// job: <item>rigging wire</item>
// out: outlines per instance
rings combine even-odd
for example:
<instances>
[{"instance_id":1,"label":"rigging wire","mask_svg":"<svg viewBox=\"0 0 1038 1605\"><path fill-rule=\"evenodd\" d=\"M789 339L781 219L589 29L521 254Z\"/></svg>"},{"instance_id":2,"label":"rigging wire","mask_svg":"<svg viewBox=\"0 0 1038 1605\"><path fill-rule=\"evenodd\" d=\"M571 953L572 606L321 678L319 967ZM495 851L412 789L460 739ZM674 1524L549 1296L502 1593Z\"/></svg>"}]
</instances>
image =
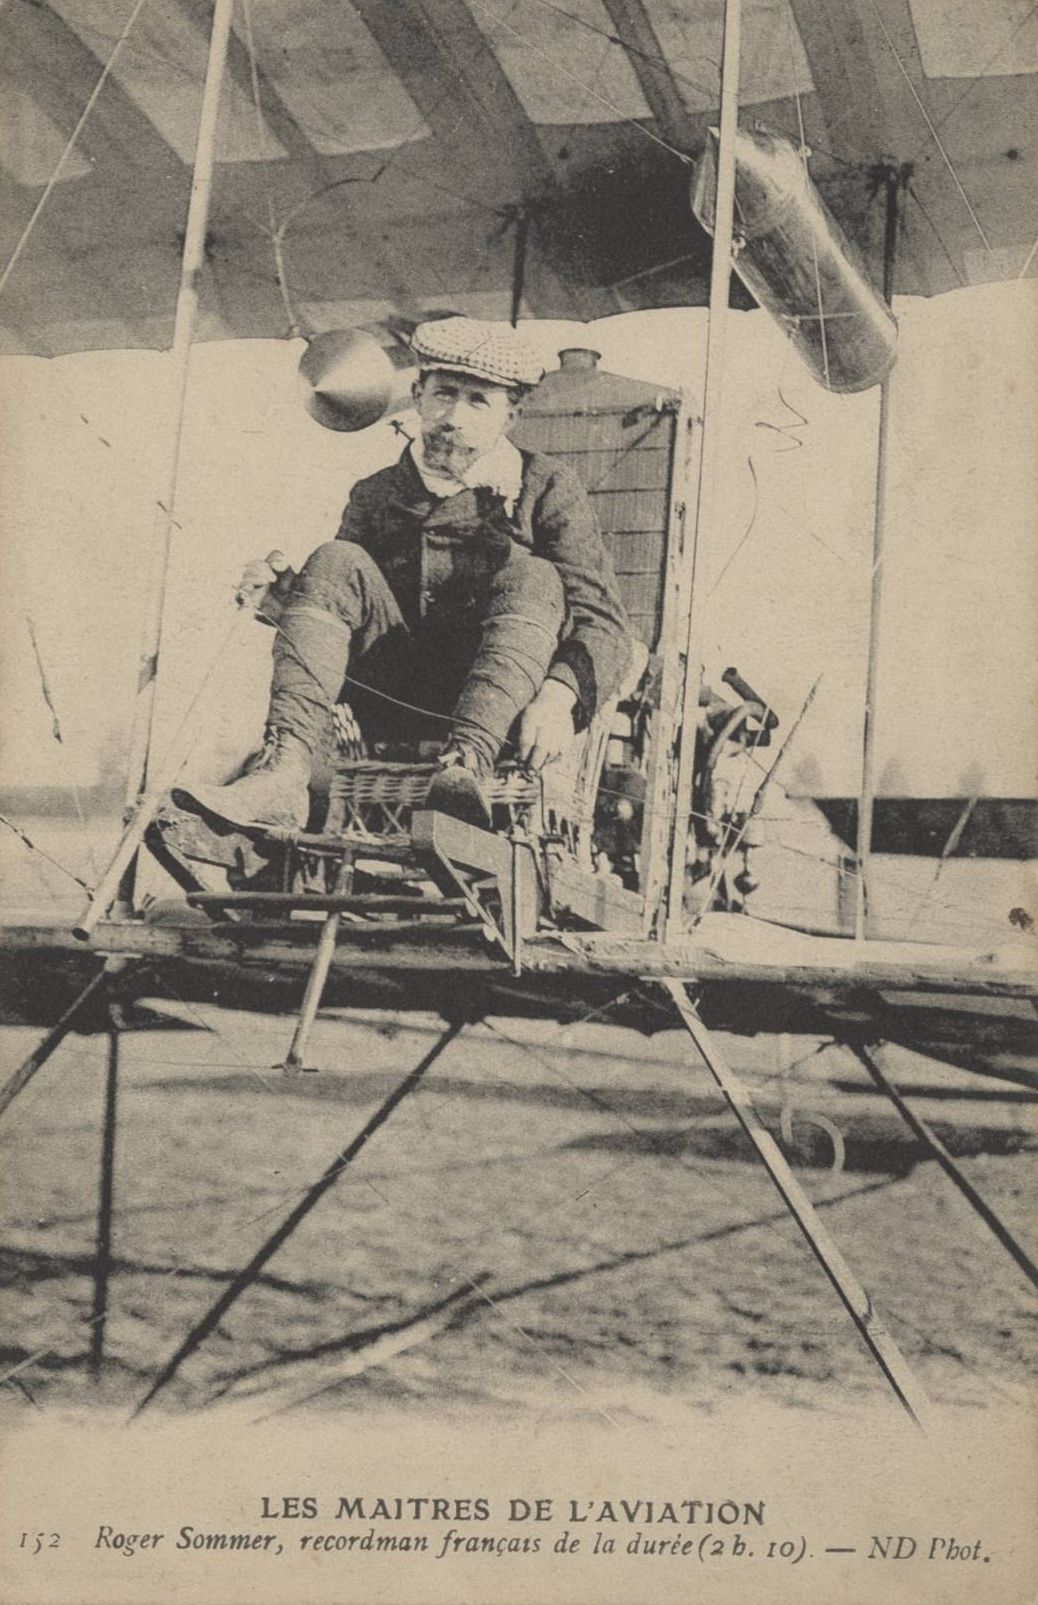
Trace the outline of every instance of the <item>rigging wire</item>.
<instances>
[{"instance_id":1,"label":"rigging wire","mask_svg":"<svg viewBox=\"0 0 1038 1605\"><path fill-rule=\"evenodd\" d=\"M782 1212L777 1212L767 1217L736 1221L703 1235L701 1239L674 1242L666 1241L638 1254L642 1258L696 1247L699 1241L709 1241L768 1226L777 1226L789 1218ZM816 1207L831 1207L877 1190L884 1190L904 1183L904 1177L891 1177L872 1181L818 1200ZM0 1385L18 1384L18 1377L41 1361L59 1353L55 1345L36 1350L0 1374ZM611 1266L590 1265L578 1268L574 1275L586 1275L598 1270L615 1268ZM188 1268L182 1263L161 1271L162 1278L178 1275ZM724 1333L730 1328L696 1322L697 1330ZM89 1331L102 1317L98 1315L83 1318L79 1327ZM912 1330L910 1323L888 1304L890 1312ZM336 1384L332 1382L316 1390L314 1397ZM512 1290L506 1290L498 1299L515 1296ZM631 1256L626 1254L620 1263L625 1263ZM234 1229L236 1234L245 1228L240 1226ZM955 1358L966 1358L956 1351ZM294 1401L297 1405L307 1400ZM717 1179L711 1174L710 1181ZM285 1291L294 1291L288 1286Z\"/></svg>"},{"instance_id":2,"label":"rigging wire","mask_svg":"<svg viewBox=\"0 0 1038 1605\"><path fill-rule=\"evenodd\" d=\"M1023 28L1038 12L1037 0L1019 19L976 73L970 75L974 81L935 122L934 126L937 131L943 130L954 116L978 94L978 82L991 76L991 69L1014 41ZM927 149L926 141L914 153L910 160L910 164L916 163Z\"/></svg>"},{"instance_id":3,"label":"rigging wire","mask_svg":"<svg viewBox=\"0 0 1038 1605\"><path fill-rule=\"evenodd\" d=\"M87 823L80 787L72 771L71 759L64 742L63 731L40 650L34 621L31 614L26 612L25 617L37 670L42 697L51 716L51 729L52 737L61 749L67 777L70 781L76 812L85 843L87 856L95 882L99 880L101 875Z\"/></svg>"},{"instance_id":4,"label":"rigging wire","mask_svg":"<svg viewBox=\"0 0 1038 1605\"><path fill-rule=\"evenodd\" d=\"M493 1304L494 1302L492 1299L488 1298L488 1296L482 1292L482 1290L478 1288L477 1289L474 1282L473 1284L472 1284L475 1289L480 1295L481 1297L485 1297L489 1303ZM628 118L627 121L631 121L633 125L637 127L641 127L641 125ZM13 258L11 263L9 263L7 272L9 272L11 268L13 268L14 263ZM261 116L260 109L258 103L257 104L257 111ZM758 792L758 796L759 796L761 791L763 791L763 785ZM756 486L756 476L754 472L754 478L755 488ZM588 90L589 95L594 93L594 91L592 90ZM595 95L597 96L595 97L599 99L604 99L604 97ZM527 1045L523 1044L517 1044L515 1045L524 1047ZM6 278L7 274L5 271L4 281L2 282L6 282ZM411 705L405 703L404 704L400 704L406 707ZM823 342L824 340L824 321L823 323ZM776 764L772 767L777 767L778 759L776 759ZM766 779L764 783L766 786L767 782L767 779L771 777L766 777ZM22 248L21 243L18 248L19 252L21 248ZM424 710L417 709L413 711L418 711L420 712ZM434 714L433 717L442 717L444 716L439 716ZM798 112L799 110L799 95L798 97ZM392 701L397 699L387 698L389 699L386 699ZM2 822L9 824L9 821L6 821L6 820ZM62 159L67 161L67 154L66 157ZM782 754L780 751L779 758L781 758ZM376 692L375 695L380 695L380 693ZM632 1130L636 1130L636 1128L632 1127L631 1128ZM657 141L657 143L664 143L661 141ZM672 153L676 154L680 154L681 153L675 152ZM143 0L140 0L140 3L143 4ZM1029 266L1030 257L1028 260L1028 264ZM751 472L752 470L752 461L751 463ZM601 71L601 67L600 65L599 72ZM368 690L374 689L369 687ZM253 61L253 66L254 68L255 64ZM46 195L45 193L44 199L46 199ZM2 288L2 284L0 284L0 288ZM22 839L28 840L28 838L24 838ZM33 844L31 843L28 845L32 846ZM78 877L74 877L72 878L78 879ZM522 1329L516 1328L516 1330L520 1330ZM62 867L59 864L58 868ZM186 1007L190 1007L191 1006L185 1005ZM138 10L140 8L139 4L138 6ZM648 132L645 130L643 130L643 132ZM1033 256L1033 249L1031 255ZM85 883L80 882L81 885ZM361 683L359 682L352 682L355 683ZM598 75L596 73L596 79ZM99 90L100 86L99 84L98 88ZM606 104L610 104L607 101ZM802 130L802 124L801 126L801 132ZM15 827L11 827L15 829L17 828ZM37 849L35 850L39 851L41 850ZM48 856L45 853L44 856ZM523 1334L527 1336L529 1335L527 1334ZM95 97L96 95L96 90L95 92ZM18 254L16 250L16 255ZM751 527L752 525L752 520L751 522ZM247 4L247 0L246 1L246 6ZM126 26L129 27L129 24ZM133 20L131 17L131 21ZM88 105L88 109L89 111L89 107ZM614 110L617 108L613 108ZM741 546L742 542L740 542ZM601 1011L597 1011L595 1012L599 1012ZM805 710L802 711L806 711L806 708ZM19 834L21 834L20 831ZM53 859L52 862L54 862ZM587 87L586 85L585 88ZM821 312L821 307L820 310ZM731 560L730 558L729 561ZM801 716L802 718L802 713ZM795 725L794 728L795 730ZM784 747L783 750L784 752Z\"/></svg>"},{"instance_id":5,"label":"rigging wire","mask_svg":"<svg viewBox=\"0 0 1038 1605\"><path fill-rule=\"evenodd\" d=\"M1038 251L1038 237L1036 237L1028 252L1023 264L1017 276L1019 280L1024 279L1027 275Z\"/></svg>"},{"instance_id":6,"label":"rigging wire","mask_svg":"<svg viewBox=\"0 0 1038 1605\"><path fill-rule=\"evenodd\" d=\"M643 49L620 33L604 29L588 20L556 4L554 0L528 0L528 3L538 4L594 34L606 39L629 57L634 57L665 70L676 85L685 85L716 102L720 79L720 64L713 58L702 53L698 58L708 63L714 69L715 79L712 85L706 84L675 68L664 55ZM849 168L858 167L858 163L816 143L812 149L838 165ZM797 77L794 65L792 83L796 85ZM636 279L643 275L631 275Z\"/></svg>"},{"instance_id":7,"label":"rigging wire","mask_svg":"<svg viewBox=\"0 0 1038 1605\"><path fill-rule=\"evenodd\" d=\"M153 41L149 46L136 39L127 47L126 54L135 60L157 65L170 72L192 87L197 87L198 77L197 65L189 65L175 55L158 47ZM117 42L119 35L110 29L104 29L88 22L80 16L75 16L74 30L93 55L98 55L94 42L103 46L109 46ZM18 0L22 4L39 8L42 0ZM60 9L48 0L48 9ZM66 9L73 10L70 4Z\"/></svg>"},{"instance_id":8,"label":"rigging wire","mask_svg":"<svg viewBox=\"0 0 1038 1605\"><path fill-rule=\"evenodd\" d=\"M959 194L986 249L994 261L995 253L951 159L907 69L886 26L875 0L868 1L879 27L923 119Z\"/></svg>"},{"instance_id":9,"label":"rigging wire","mask_svg":"<svg viewBox=\"0 0 1038 1605\"><path fill-rule=\"evenodd\" d=\"M644 1145L644 1149L611 1167L575 1198L574 1203L584 1198L595 1188L636 1163L655 1158L670 1158L683 1170L716 1189L737 1195L741 1204L744 1190L740 1182L715 1169L707 1169L684 1153L661 1152L661 1141L673 1142L673 1133L639 1127L597 1091L589 1089L567 1077L557 1066L528 1044L511 1036L494 1022L487 1020L486 1027L512 1047L526 1053L543 1069L569 1089L576 1092L598 1112L608 1114L639 1143ZM788 1215L783 1212L762 1220L734 1222L733 1229L759 1225L784 1242L788 1234L785 1229L790 1224ZM717 1112L696 1116L681 1125L680 1134L685 1137L697 1126L725 1111L729 1106L723 1095L717 1094ZM680 1071L684 1064L669 1067Z\"/></svg>"},{"instance_id":10,"label":"rigging wire","mask_svg":"<svg viewBox=\"0 0 1038 1605\"><path fill-rule=\"evenodd\" d=\"M674 1157L682 1167L702 1180L713 1179L707 1171L684 1155L661 1155L660 1148L661 1133L651 1128L638 1126L597 1090L590 1089L566 1075L559 1067L526 1042L512 1036L493 1021L487 1020L485 1024L490 1031L511 1047L524 1053L570 1091L575 1092L598 1113L608 1115L640 1144L644 1144L648 1151L639 1152L611 1167L590 1186L576 1196L576 1201L585 1197L593 1189L635 1163L643 1161L648 1157ZM696 1116L682 1127L682 1135L690 1130L709 1116ZM717 1101L719 1112L725 1107L724 1099L719 1094ZM612 1007L622 1000L615 999Z\"/></svg>"},{"instance_id":11,"label":"rigging wire","mask_svg":"<svg viewBox=\"0 0 1038 1605\"><path fill-rule=\"evenodd\" d=\"M284 250L287 232L310 205L330 193L356 185L377 186L392 171L400 158L428 126L426 114L420 114L414 126L399 142L390 155L381 162L373 173L349 175L321 183L295 204L276 227L266 227L246 212L249 222L270 240L275 260L275 271L289 320L291 335L296 336L303 332L292 306ZM508 207L496 207L473 196L452 188L425 172L413 168L398 175L404 182L418 184L443 194L454 200L508 222ZM250 74L253 80L255 97L259 95L259 77L250 31ZM453 92L453 86L449 82L427 113L431 115Z\"/></svg>"},{"instance_id":12,"label":"rigging wire","mask_svg":"<svg viewBox=\"0 0 1038 1605\"><path fill-rule=\"evenodd\" d=\"M715 76L713 84L703 83L678 70L661 54L640 48L617 32L605 29L583 17L560 6L553 0L531 0L536 3L574 24L608 41L610 45L620 47L627 56L633 56L664 69L675 82L682 83L706 96L716 96L720 79L720 66L713 58L703 55L698 58L707 62L714 70Z\"/></svg>"},{"instance_id":13,"label":"rigging wire","mask_svg":"<svg viewBox=\"0 0 1038 1605\"><path fill-rule=\"evenodd\" d=\"M653 132L637 119L624 112L605 96L593 90L580 78L563 65L558 59L536 45L504 18L481 0L469 0L472 4L519 40L522 44L611 110L618 120L635 128L646 138L669 153L687 166L695 166L693 158Z\"/></svg>"},{"instance_id":14,"label":"rigging wire","mask_svg":"<svg viewBox=\"0 0 1038 1605\"><path fill-rule=\"evenodd\" d=\"M272 142L263 108L252 22L252 0L242 0L244 30L249 64L250 85L259 147L264 152ZM279 233L276 210L272 188L268 188L266 196L270 239L272 244L277 282L288 322L289 332L292 337L297 337L301 331L290 294L283 251L283 238Z\"/></svg>"},{"instance_id":15,"label":"rigging wire","mask_svg":"<svg viewBox=\"0 0 1038 1605\"><path fill-rule=\"evenodd\" d=\"M854 878L858 872L852 855L843 860L830 858L818 850L802 848L773 836L769 840L769 845L826 867L834 868L848 878ZM954 920L930 913L932 919L947 929L975 933L979 929L985 929L995 935L1007 936L1005 925L989 917ZM904 883L891 875L875 876L876 884L906 896L909 890ZM932 910L944 910L953 913L957 910L965 916L966 911L961 903L943 901L932 905Z\"/></svg>"},{"instance_id":16,"label":"rigging wire","mask_svg":"<svg viewBox=\"0 0 1038 1605\"><path fill-rule=\"evenodd\" d=\"M960 268L913 183L908 179L905 184L905 189L918 208L925 221L936 239L960 286L966 286L968 282L963 275ZM903 228L906 220L903 213L901 222Z\"/></svg>"},{"instance_id":17,"label":"rigging wire","mask_svg":"<svg viewBox=\"0 0 1038 1605\"><path fill-rule=\"evenodd\" d=\"M606 1014L619 1003L630 994L624 993L617 998L610 1000L607 1004L597 1006L589 1011L574 1024L578 1025L596 1016L601 1017ZM53 1349L37 1351L11 1370L2 1380L7 1380L16 1373L28 1368L33 1363L41 1358L45 1358L48 1353L54 1352ZM597 1101L612 1114L623 1124L636 1133L638 1133L638 1128L634 1127L620 1112L615 1110L609 1105L599 1098ZM737 1229L741 1229L744 1226L751 1226L763 1224L771 1226L773 1229L782 1223L781 1219L776 1217L775 1221L740 1223ZM532 1053L527 1044L517 1042L512 1039L507 1037L507 1034L499 1031L499 1034L505 1037L505 1039L513 1042L515 1046L523 1049L528 1052ZM164 1272L165 1275L174 1275L185 1268L182 1263L181 1265L170 1267L168 1271ZM571 1085L565 1077L561 1076L554 1066L549 1063L547 1066L553 1073ZM496 1309L497 1307L497 1302L491 1295L485 1300ZM579 1386L574 1379L569 1377L560 1367L556 1366L568 1380L575 1385ZM700 1168L682 1161L684 1168L695 1170ZM532 1055L538 1063L544 1063L537 1054ZM465 1279L470 1285L475 1286L466 1273ZM380 1198L384 1197L379 1192L377 1188L372 1188ZM567 1031L572 1029L572 1023L563 1028ZM191 1013L195 1012L189 1005L185 1005ZM529 1334L523 1333L527 1340L531 1340ZM509 1321L508 1325L514 1328L514 1323ZM622 1167L614 1167L614 1171L608 1173L612 1175L616 1168ZM511 1084L510 1078L505 1078ZM578 1089L583 1093L585 1089ZM698 1123L698 1120L691 1123L692 1124ZM184 999L179 999L184 1004ZM200 1017L196 1015L196 1018L200 1019ZM595 1095L591 1095L593 1100ZM388 1202L384 1198L383 1202ZM269 1213L269 1210L263 1213ZM200 1022L205 1025L204 1021ZM489 1026L491 1022L487 1022Z\"/></svg>"},{"instance_id":18,"label":"rigging wire","mask_svg":"<svg viewBox=\"0 0 1038 1605\"><path fill-rule=\"evenodd\" d=\"M500 1313L500 1304L543 1289L577 1281L665 1255L690 1250L786 1219L782 1211L767 1216L732 1222L687 1239L658 1241L648 1248L633 1249L550 1275L544 1279L499 1289L496 1300L482 1293L479 1285L466 1275L463 1280ZM347 1363L339 1377L327 1377L309 1392L276 1405L253 1422L263 1422L306 1404L330 1392L354 1374ZM869 1181L861 1186L823 1197L817 1201L816 1207L830 1207L859 1196L898 1185L904 1178L890 1177ZM693 1319L691 1324L698 1334L731 1335L731 1324ZM447 1325L456 1329L473 1314L476 1300L470 1298ZM268 1369L279 1362L271 1361L242 1374L255 1376L258 1369ZM529 1333L509 1322L510 1327L532 1343ZM290 1354L286 1358L304 1360L312 1357L309 1353ZM834 1321L825 1325L821 1330L836 1329L838 1323ZM220 1388L216 1396L222 1398L228 1390L226 1386ZM449 1265L443 1273L444 1278L453 1268ZM589 1238L590 1246L598 1246Z\"/></svg>"},{"instance_id":19,"label":"rigging wire","mask_svg":"<svg viewBox=\"0 0 1038 1605\"><path fill-rule=\"evenodd\" d=\"M747 754L748 759L764 771L764 778L757 790L748 818L756 815L765 790L773 783L783 795L790 799L789 791L776 777L777 767L818 689L822 676L818 677L810 691L795 722L774 761L767 770L756 755L755 742ZM393 696L352 676L344 675L344 682L382 701L438 723L449 724L453 721L451 716ZM240 618L230 628L216 650L212 661L194 695L179 729L183 729L205 687L216 672L225 653L234 642ZM300 666L310 672L295 644L287 633L257 610L254 616L266 623L271 624L276 634L284 640ZM733 841L726 844L720 867L722 873L740 844L742 835L746 828L745 822L741 831L736 833ZM798 851L820 863L847 872L847 866L827 858L821 851L808 853L803 850L789 847L788 851ZM203 732L200 723L195 732L195 736L184 758L184 764L194 749L194 744ZM880 883L895 886L904 892L905 887L890 877L880 877ZM614 792L610 787L601 788L604 794L626 796L624 792ZM57 865L65 874L71 874L63 865ZM944 904L936 906L954 908L955 904ZM962 923L958 928L965 929L971 928ZM990 921L990 929L996 929L994 923ZM788 844L778 843L784 847Z\"/></svg>"},{"instance_id":20,"label":"rigging wire","mask_svg":"<svg viewBox=\"0 0 1038 1605\"><path fill-rule=\"evenodd\" d=\"M755 752L756 741L747 753L748 759L764 772L764 779L758 788L746 822L731 842L726 843L719 864L721 875L739 846L749 818L755 817L766 788L773 783L785 797L794 800L788 790L776 777L778 764L813 698L822 677L820 676L811 689L798 717L770 768L766 770ZM344 675L344 682L383 701L425 718L441 723L451 724L451 716L393 696L348 675ZM240 622L240 617L230 628L216 650L212 661L194 695L178 731L183 729L205 687L219 668L222 658L233 642ZM820 850L808 852L777 841L779 847L845 873L853 873L848 865L829 858ZM275 631L286 643L299 664L310 672L295 644L282 628L257 610L253 614L262 621L272 625ZM49 856L11 822L0 817L0 822L8 825L26 844L45 858ZM63 873L75 880L87 891L93 890L57 860L51 860ZM199 724L183 759L186 764L204 728ZM879 876L878 882L905 892L903 884L888 876ZM602 794L626 797L626 793L602 786ZM956 922L955 929L975 930L975 924L968 925L964 922ZM1003 929L992 921L987 921L988 928L994 931ZM953 903L934 905L952 910L957 906ZM720 875L714 875L714 890L719 883ZM743 787L741 781L736 803ZM942 923L951 926L945 919ZM694 810L695 817L700 817Z\"/></svg>"},{"instance_id":21,"label":"rigging wire","mask_svg":"<svg viewBox=\"0 0 1038 1605\"><path fill-rule=\"evenodd\" d=\"M172 1361L168 1362L135 1413L139 1412L172 1375L177 1363L203 1341L207 1330L211 1328L215 1310L225 1314L234 1298L245 1292L252 1283L241 1282L243 1273L239 1273L213 1308L193 1330ZM328 1187L334 1183L344 1166L345 1155L340 1155L338 1160L324 1171L318 1183L311 1182L304 1190L303 1195L311 1207ZM250 1263L256 1265L276 1251L278 1245L275 1240L269 1240ZM568 1375L564 1368L549 1357L550 1362L561 1375L581 1392L586 1391L580 1383ZM283 1242L295 1223L291 1216L288 1221L281 1223L275 1236ZM417 1078L424 1064L430 1061L428 1054L408 1079L417 1087ZM478 1284L466 1275L465 1280L478 1292ZM407 1086L406 1081L398 1091L401 1097ZM496 1302L491 1298L489 1302L496 1308ZM301 1219L302 1210L298 1209L296 1213ZM388 1115L389 1105L382 1107ZM457 1034L458 1027L454 1026L453 1034ZM441 1044L446 1046L449 1037ZM598 1407L602 1415L607 1414ZM391 1207L389 1200L383 1200ZM356 1138L351 1149L356 1145ZM522 1334L528 1338L529 1334ZM508 1322L511 1327L514 1323Z\"/></svg>"},{"instance_id":22,"label":"rigging wire","mask_svg":"<svg viewBox=\"0 0 1038 1605\"><path fill-rule=\"evenodd\" d=\"M0 295L6 285L36 225L76 146L83 129L114 67L139 14L148 0L136 0L133 9L110 55L42 192L0 277Z\"/></svg>"},{"instance_id":23,"label":"rigging wire","mask_svg":"<svg viewBox=\"0 0 1038 1605\"><path fill-rule=\"evenodd\" d=\"M11 831L34 853L51 864L90 895L94 890L85 881L33 841L25 831L5 816L0 813L0 823Z\"/></svg>"},{"instance_id":24,"label":"rigging wire","mask_svg":"<svg viewBox=\"0 0 1038 1605\"><path fill-rule=\"evenodd\" d=\"M307 1196L312 1190L312 1181L304 1185L279 1193L274 1202L257 1216L251 1216L231 1229L231 1235L237 1235L252 1225L270 1215L281 1203ZM6 1383L38 1362L57 1352L52 1345L35 1351L0 1375L0 1384ZM603 1015L626 997L625 993L605 1004L595 1006L573 1024L580 1025L584 1020ZM351 1170L351 1180L364 1182L379 1199L392 1210L395 1206L379 1190L369 1178ZM169 983L167 978L163 977L163 983L178 1001L208 1030L209 1026ZM181 1258L178 1262L163 1271L163 1277L172 1278L188 1269L186 1258ZM80 1329L90 1330L103 1316L85 1317L79 1324ZM206 1061L179 1061L186 1064L194 1063L205 1066ZM242 1067L255 1073L254 1067L243 1062ZM220 1241L228 1234L220 1233L215 1241ZM507 1078L503 1078L513 1087L518 1085ZM262 1077L258 1077L264 1086L268 1086ZM221 1033L223 1040L227 1041L226 1035ZM245 1201L246 1195L242 1195L241 1201ZM286 1085L285 1092L290 1090Z\"/></svg>"},{"instance_id":25,"label":"rigging wire","mask_svg":"<svg viewBox=\"0 0 1038 1605\"><path fill-rule=\"evenodd\" d=\"M54 1353L53 1349L37 1351L28 1357L25 1361L21 1362L7 1373L0 1380L6 1381L22 1370L26 1369L41 1358L45 1358L50 1353ZM612 1000L606 1005L597 1007L588 1012L583 1018L586 1020L591 1018L596 1015L602 1016L624 999L629 994L621 994L621 997ZM600 1097L596 1099L592 1093L591 1098L605 1108L631 1130L637 1133L639 1128L633 1126L631 1122L627 1121L620 1111L615 1110L603 1100ZM546 1063L546 1061L541 1060L539 1056L530 1049L528 1044L522 1043L517 1041L495 1027L492 1026L489 1028L498 1030L498 1034L504 1037L508 1041L512 1042L514 1046L518 1047L531 1054L538 1063ZM183 1264L171 1268L163 1274L172 1275L176 1274L185 1268ZM558 1078L568 1081L568 1078L561 1076L554 1066L547 1062L547 1066ZM496 1308L496 1302L491 1296L486 1301ZM782 1222L778 1219L773 1223L764 1223L778 1226ZM698 1167L685 1164L685 1168L696 1170ZM614 1170L609 1172L609 1175L613 1175L615 1169L623 1167L614 1167ZM383 1196L378 1193L378 1189L373 1189L379 1197ZM470 1278L466 1275L465 1280L470 1282ZM586 1089L578 1089L583 1093ZM195 1012L188 1006L190 1012ZM524 1334L528 1339L530 1334ZM568 1026L563 1029L572 1029ZM83 1324L90 1325L89 1321ZM753 1225L758 1223L754 1222L749 1224ZM567 1380L575 1380L567 1377ZM582 1022L578 1020L578 1025ZM507 1323L512 1326L512 1322Z\"/></svg>"}]
</instances>

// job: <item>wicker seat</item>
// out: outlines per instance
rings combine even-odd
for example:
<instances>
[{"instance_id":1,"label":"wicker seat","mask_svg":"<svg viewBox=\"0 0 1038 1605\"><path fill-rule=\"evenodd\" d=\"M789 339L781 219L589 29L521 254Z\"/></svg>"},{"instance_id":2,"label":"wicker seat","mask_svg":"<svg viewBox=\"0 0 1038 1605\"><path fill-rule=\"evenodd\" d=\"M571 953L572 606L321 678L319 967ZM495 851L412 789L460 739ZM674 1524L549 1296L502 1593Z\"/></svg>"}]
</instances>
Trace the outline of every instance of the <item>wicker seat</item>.
<instances>
[{"instance_id":1,"label":"wicker seat","mask_svg":"<svg viewBox=\"0 0 1038 1605\"><path fill-rule=\"evenodd\" d=\"M422 807L431 780L438 766L428 762L394 762L370 758L346 760L335 767L330 778L326 832L366 836L373 841L403 839L409 835L412 812ZM495 822L507 823L500 815L506 812L512 824L519 821L513 816L538 808L541 798L541 784L513 765L500 766L484 788L495 814Z\"/></svg>"},{"instance_id":2,"label":"wicker seat","mask_svg":"<svg viewBox=\"0 0 1038 1605\"><path fill-rule=\"evenodd\" d=\"M501 762L484 786L497 828L544 832L559 838L579 864L591 867L594 813L599 781L620 699L631 695L644 675L648 653L636 640L627 675L614 697L600 709L586 730L580 733L562 759L534 777L512 762ZM403 840L409 836L412 812L421 807L437 764L430 762L394 762L376 758L349 756L332 760L325 832L360 835L374 842Z\"/></svg>"}]
</instances>

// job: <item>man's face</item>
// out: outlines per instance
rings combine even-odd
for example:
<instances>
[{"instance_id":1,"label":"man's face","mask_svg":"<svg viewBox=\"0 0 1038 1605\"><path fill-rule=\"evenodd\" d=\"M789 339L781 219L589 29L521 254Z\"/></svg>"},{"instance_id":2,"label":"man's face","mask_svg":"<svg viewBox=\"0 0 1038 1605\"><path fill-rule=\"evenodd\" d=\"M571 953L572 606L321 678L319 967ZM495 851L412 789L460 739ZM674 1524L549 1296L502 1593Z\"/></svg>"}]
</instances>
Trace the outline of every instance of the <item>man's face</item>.
<instances>
[{"instance_id":1,"label":"man's face","mask_svg":"<svg viewBox=\"0 0 1038 1605\"><path fill-rule=\"evenodd\" d=\"M434 370L422 376L415 386L414 397L421 428L424 457L430 468L458 478L506 432L518 415L519 407L508 390L501 386L447 370Z\"/></svg>"}]
</instances>

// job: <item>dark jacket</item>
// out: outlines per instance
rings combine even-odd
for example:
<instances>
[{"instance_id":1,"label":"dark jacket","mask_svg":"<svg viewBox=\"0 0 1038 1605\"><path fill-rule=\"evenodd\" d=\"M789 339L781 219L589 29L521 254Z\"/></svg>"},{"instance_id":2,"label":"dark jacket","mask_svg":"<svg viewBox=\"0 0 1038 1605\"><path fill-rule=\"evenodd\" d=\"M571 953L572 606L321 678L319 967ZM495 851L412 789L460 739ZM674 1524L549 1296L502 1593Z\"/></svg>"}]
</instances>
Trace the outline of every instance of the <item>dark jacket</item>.
<instances>
[{"instance_id":1,"label":"dark jacket","mask_svg":"<svg viewBox=\"0 0 1038 1605\"><path fill-rule=\"evenodd\" d=\"M486 488L464 491L448 499L436 498L423 484L408 450L398 462L357 483L343 515L337 537L360 544L378 563L396 597L406 622L412 627L422 612L426 530L440 523L476 519L489 536L503 534L557 567L567 601L567 622L548 676L568 685L577 696L577 728L586 725L598 707L614 693L629 663L630 638L613 568L583 485L568 468L541 454L523 451L523 488L512 517L507 516L501 498Z\"/></svg>"}]
</instances>

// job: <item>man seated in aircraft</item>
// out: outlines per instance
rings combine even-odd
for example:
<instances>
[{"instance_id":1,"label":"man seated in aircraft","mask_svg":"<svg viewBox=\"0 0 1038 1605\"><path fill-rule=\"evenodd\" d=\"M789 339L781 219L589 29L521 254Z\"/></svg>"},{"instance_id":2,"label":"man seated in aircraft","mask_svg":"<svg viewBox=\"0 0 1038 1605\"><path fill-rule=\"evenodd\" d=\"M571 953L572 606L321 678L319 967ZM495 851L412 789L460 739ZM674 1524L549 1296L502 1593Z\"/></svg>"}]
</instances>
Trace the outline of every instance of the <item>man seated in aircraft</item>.
<instances>
[{"instance_id":1,"label":"man seated in aircraft","mask_svg":"<svg viewBox=\"0 0 1038 1605\"><path fill-rule=\"evenodd\" d=\"M359 482L352 491L336 539L316 548L298 575L263 561L248 565L237 596L276 626L266 745L242 777L225 786L181 784L174 796L238 825L302 826L306 822L312 763L327 739L333 705L347 699L361 726L389 746L437 738L443 746L425 805L486 826L491 817L483 786L510 734L517 759L534 772L556 759L616 689L629 661L629 637L613 571L585 491L573 472L542 454L520 451L508 438L526 398L544 372L526 337L509 325L455 317L418 325L411 340L420 370L412 392L421 430L395 464Z\"/></svg>"}]
</instances>

